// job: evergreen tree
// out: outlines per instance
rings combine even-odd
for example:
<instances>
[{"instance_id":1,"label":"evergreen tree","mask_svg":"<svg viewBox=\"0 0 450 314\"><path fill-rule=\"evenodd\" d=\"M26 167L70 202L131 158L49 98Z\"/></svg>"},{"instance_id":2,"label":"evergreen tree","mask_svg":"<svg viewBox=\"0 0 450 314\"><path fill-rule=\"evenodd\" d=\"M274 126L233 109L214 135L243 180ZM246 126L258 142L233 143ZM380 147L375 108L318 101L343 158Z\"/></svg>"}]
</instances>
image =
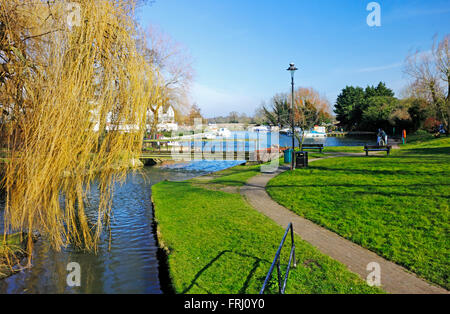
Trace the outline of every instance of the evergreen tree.
<instances>
[{"instance_id":1,"label":"evergreen tree","mask_svg":"<svg viewBox=\"0 0 450 314\"><path fill-rule=\"evenodd\" d=\"M336 117L340 124L350 130L367 130L367 128L372 128L380 122L380 117L375 118L374 111L380 108L380 101L391 104L393 102L394 92L390 89L386 87L385 83L381 82L375 87L373 86L368 86L364 89L360 87L346 86L338 97L335 108ZM372 98L377 98L376 100L372 100ZM372 114L365 114L369 112ZM382 124L385 125L384 121Z\"/></svg>"},{"instance_id":2,"label":"evergreen tree","mask_svg":"<svg viewBox=\"0 0 450 314\"><path fill-rule=\"evenodd\" d=\"M345 127L350 129L354 128L355 124L358 120L357 108L360 108L363 103L365 98L365 94L363 89L359 87L346 86L338 97L336 103L334 112L336 113L336 117L340 124Z\"/></svg>"}]
</instances>

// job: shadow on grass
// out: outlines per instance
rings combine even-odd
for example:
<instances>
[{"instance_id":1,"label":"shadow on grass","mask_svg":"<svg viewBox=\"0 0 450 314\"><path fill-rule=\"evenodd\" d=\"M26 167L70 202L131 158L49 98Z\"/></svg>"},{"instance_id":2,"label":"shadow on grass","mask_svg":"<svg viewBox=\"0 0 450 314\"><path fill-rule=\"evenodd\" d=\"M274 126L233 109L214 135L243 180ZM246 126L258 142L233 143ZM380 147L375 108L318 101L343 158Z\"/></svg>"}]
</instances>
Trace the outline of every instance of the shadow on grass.
<instances>
[{"instance_id":1,"label":"shadow on grass","mask_svg":"<svg viewBox=\"0 0 450 314\"><path fill-rule=\"evenodd\" d=\"M238 167L236 168L226 169L224 173L217 173L214 180L219 180L226 177L231 176L238 174L243 175L241 174L250 173L255 173L260 172L260 169L243 169Z\"/></svg>"},{"instance_id":2,"label":"shadow on grass","mask_svg":"<svg viewBox=\"0 0 450 314\"><path fill-rule=\"evenodd\" d=\"M347 173L357 174L372 175L386 175L395 176L399 175L410 176L417 176L417 174L434 176L439 175L446 175L449 173L446 171L426 171L418 170L414 171L414 170L409 171L403 170L381 170L359 169L354 169L343 167L335 167L315 166L311 166L311 167L303 171L313 170L332 171L339 171Z\"/></svg>"},{"instance_id":3,"label":"shadow on grass","mask_svg":"<svg viewBox=\"0 0 450 314\"><path fill-rule=\"evenodd\" d=\"M401 152L408 153L419 155L449 155L450 153L450 147L431 147L429 148L426 147L422 148L406 148Z\"/></svg>"},{"instance_id":4,"label":"shadow on grass","mask_svg":"<svg viewBox=\"0 0 450 314\"><path fill-rule=\"evenodd\" d=\"M356 192L353 194L360 195L374 195L390 197L427 197L431 195L429 195L419 194L401 193L397 193L395 192L391 193L378 191L374 192L364 191L366 192ZM432 195L434 197L439 198L450 199L450 196L442 195Z\"/></svg>"},{"instance_id":5,"label":"shadow on grass","mask_svg":"<svg viewBox=\"0 0 450 314\"><path fill-rule=\"evenodd\" d=\"M381 195L389 197L395 196L408 197L427 197L431 195L420 194L420 188L425 187L443 187L450 186L450 184L420 184L411 184L407 185L403 184L394 185L366 184L362 185L356 184L296 184L276 185L272 185L268 186L269 190L271 188L326 188L330 187L355 188L367 189L368 188L409 188L413 190L415 188L418 192L418 194L392 192L392 193L381 191L355 191L351 194L356 194L363 195L368 194L377 195ZM450 199L450 196L446 195L432 195L435 197Z\"/></svg>"},{"instance_id":6,"label":"shadow on grass","mask_svg":"<svg viewBox=\"0 0 450 314\"><path fill-rule=\"evenodd\" d=\"M198 285L197 281L202 275L206 271L215 263L219 260L226 254L232 254L240 256L246 258L250 258L255 260L255 261L242 286L239 290L238 294L246 294L249 287L250 282L254 277L257 270L261 265L263 263L268 264L266 265L271 265L271 262L261 259L257 257L237 252L229 250L224 250L215 257L198 272L194 277L189 286L182 291L182 294L186 294L196 285L204 290L208 293L211 293L205 289ZM261 287L265 278L257 278L260 282Z\"/></svg>"},{"instance_id":7,"label":"shadow on grass","mask_svg":"<svg viewBox=\"0 0 450 314\"><path fill-rule=\"evenodd\" d=\"M225 170L222 172L216 173L217 177L218 178L219 178L223 176L227 176L232 175L236 173L255 172L259 171L259 169L250 168L249 166L238 166L236 167L230 168Z\"/></svg>"}]
</instances>

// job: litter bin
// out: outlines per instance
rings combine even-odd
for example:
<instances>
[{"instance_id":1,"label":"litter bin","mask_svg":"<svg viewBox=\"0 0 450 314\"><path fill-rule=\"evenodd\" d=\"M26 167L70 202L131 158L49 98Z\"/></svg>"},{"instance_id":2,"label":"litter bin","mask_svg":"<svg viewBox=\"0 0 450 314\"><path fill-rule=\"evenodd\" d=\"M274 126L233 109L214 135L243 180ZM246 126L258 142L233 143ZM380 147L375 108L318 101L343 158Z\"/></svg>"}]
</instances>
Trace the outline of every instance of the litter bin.
<instances>
[{"instance_id":1,"label":"litter bin","mask_svg":"<svg viewBox=\"0 0 450 314\"><path fill-rule=\"evenodd\" d=\"M288 149L284 151L284 163L291 163L292 161L292 149Z\"/></svg>"},{"instance_id":2,"label":"litter bin","mask_svg":"<svg viewBox=\"0 0 450 314\"><path fill-rule=\"evenodd\" d=\"M308 152L300 151L302 152L297 152L295 153L296 157L296 168L301 168L308 167Z\"/></svg>"}]
</instances>

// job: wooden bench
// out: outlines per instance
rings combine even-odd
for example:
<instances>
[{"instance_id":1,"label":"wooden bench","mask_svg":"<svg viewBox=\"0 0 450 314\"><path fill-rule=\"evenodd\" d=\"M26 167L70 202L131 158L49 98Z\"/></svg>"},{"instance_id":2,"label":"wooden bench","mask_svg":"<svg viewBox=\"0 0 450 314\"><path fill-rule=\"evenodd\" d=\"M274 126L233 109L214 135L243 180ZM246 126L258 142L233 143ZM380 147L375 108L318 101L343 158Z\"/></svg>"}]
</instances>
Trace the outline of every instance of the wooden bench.
<instances>
[{"instance_id":1,"label":"wooden bench","mask_svg":"<svg viewBox=\"0 0 450 314\"><path fill-rule=\"evenodd\" d=\"M320 151L321 154L324 148L324 145L322 144L303 144L302 148L305 150L311 150L315 149Z\"/></svg>"},{"instance_id":2,"label":"wooden bench","mask_svg":"<svg viewBox=\"0 0 450 314\"><path fill-rule=\"evenodd\" d=\"M369 151L386 151L388 156L389 156L390 152L392 148L392 146L383 146L369 145L365 145L364 148L365 153L366 151L366 156L368 156Z\"/></svg>"}]
</instances>

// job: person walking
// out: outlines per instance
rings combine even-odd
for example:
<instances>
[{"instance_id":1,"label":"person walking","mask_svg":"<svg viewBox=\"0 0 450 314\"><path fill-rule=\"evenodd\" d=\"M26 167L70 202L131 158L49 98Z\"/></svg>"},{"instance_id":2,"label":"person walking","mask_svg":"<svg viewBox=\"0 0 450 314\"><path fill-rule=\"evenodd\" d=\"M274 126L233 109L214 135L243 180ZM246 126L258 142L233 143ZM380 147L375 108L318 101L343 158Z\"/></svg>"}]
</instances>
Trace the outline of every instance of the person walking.
<instances>
[{"instance_id":1,"label":"person walking","mask_svg":"<svg viewBox=\"0 0 450 314\"><path fill-rule=\"evenodd\" d=\"M382 131L383 133L382 129L378 129L377 136L377 146L383 146L383 136Z\"/></svg>"},{"instance_id":2,"label":"person walking","mask_svg":"<svg viewBox=\"0 0 450 314\"><path fill-rule=\"evenodd\" d=\"M387 146L388 144L388 136L384 130L382 130L382 137L384 141L384 145Z\"/></svg>"}]
</instances>

